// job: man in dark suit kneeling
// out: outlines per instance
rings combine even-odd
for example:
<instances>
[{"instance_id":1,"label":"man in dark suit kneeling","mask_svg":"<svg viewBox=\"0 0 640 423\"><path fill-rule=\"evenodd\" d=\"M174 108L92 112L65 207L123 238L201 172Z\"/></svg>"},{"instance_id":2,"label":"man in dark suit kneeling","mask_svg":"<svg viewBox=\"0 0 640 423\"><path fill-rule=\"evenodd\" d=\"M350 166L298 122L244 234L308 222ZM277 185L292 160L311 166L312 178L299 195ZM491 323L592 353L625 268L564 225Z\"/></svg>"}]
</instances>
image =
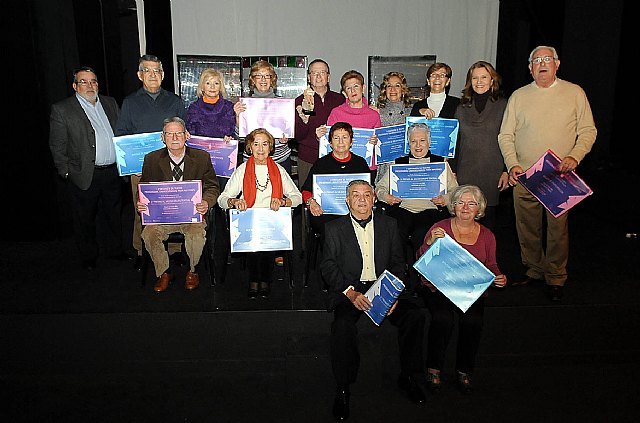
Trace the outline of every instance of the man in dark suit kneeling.
<instances>
[{"instance_id":1,"label":"man in dark suit kneeling","mask_svg":"<svg viewBox=\"0 0 640 423\"><path fill-rule=\"evenodd\" d=\"M338 419L343 420L349 418L350 385L356 381L359 364L359 355L356 323L365 311L371 307L370 301L363 295L367 290L386 269L400 279L404 279L406 275L403 249L395 219L382 215L373 215L374 194L373 187L363 179L349 182L346 201L351 213L326 224L325 241L321 266L321 273L329 288L329 300L328 309L334 313L334 320L331 327L331 361L337 388L332 414ZM424 403L425 397L421 386L424 373L422 354L422 349L425 315L421 308L401 296L388 313L387 318L398 330L400 353L401 374L398 383L401 388L405 389L413 402Z\"/></svg>"}]
</instances>

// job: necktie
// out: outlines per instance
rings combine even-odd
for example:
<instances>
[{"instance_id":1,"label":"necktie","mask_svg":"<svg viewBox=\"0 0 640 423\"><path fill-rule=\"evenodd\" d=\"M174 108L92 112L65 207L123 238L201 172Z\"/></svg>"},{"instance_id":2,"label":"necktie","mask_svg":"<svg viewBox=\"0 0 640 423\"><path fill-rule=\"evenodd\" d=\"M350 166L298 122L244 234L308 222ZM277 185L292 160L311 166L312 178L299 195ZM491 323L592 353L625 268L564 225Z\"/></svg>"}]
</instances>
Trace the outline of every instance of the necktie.
<instances>
[{"instance_id":1,"label":"necktie","mask_svg":"<svg viewBox=\"0 0 640 423\"><path fill-rule=\"evenodd\" d=\"M171 160L172 168L173 166L172 174L175 181L181 181L183 176L183 172L181 168L181 166L183 162L183 160L179 163L177 164Z\"/></svg>"}]
</instances>

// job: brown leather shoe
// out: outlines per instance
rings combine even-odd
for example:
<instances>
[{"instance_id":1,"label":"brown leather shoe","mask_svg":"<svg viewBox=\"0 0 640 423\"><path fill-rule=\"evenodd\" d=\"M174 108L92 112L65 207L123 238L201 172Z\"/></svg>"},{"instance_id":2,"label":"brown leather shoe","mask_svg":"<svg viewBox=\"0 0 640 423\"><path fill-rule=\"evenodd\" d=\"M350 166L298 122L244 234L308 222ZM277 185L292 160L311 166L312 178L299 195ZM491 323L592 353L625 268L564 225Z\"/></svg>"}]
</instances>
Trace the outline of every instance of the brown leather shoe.
<instances>
[{"instance_id":1,"label":"brown leather shoe","mask_svg":"<svg viewBox=\"0 0 640 423\"><path fill-rule=\"evenodd\" d=\"M191 290L196 289L199 285L199 275L196 273L189 271L186 273L185 287L187 290Z\"/></svg>"},{"instance_id":2,"label":"brown leather shoe","mask_svg":"<svg viewBox=\"0 0 640 423\"><path fill-rule=\"evenodd\" d=\"M154 291L160 293L158 292L163 292L167 289L169 284L174 278L174 276L170 273L166 272L165 271L157 281L154 287Z\"/></svg>"}]
</instances>

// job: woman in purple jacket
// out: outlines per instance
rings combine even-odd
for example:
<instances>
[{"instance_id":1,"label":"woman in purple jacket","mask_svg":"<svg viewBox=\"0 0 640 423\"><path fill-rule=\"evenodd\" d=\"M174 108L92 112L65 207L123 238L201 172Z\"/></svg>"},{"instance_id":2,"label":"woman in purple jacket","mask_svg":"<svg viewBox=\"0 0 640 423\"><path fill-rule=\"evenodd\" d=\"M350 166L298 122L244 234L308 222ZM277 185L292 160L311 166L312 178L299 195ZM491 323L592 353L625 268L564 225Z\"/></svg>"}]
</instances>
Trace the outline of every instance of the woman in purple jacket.
<instances>
[{"instance_id":1,"label":"woman in purple jacket","mask_svg":"<svg viewBox=\"0 0 640 423\"><path fill-rule=\"evenodd\" d=\"M233 137L235 129L235 114L233 108L233 103L225 99L226 93L223 74L215 69L207 68L202 73L199 80L197 92L198 96L197 100L190 105L186 117L186 126L191 135L195 135L216 138L224 138L226 142Z\"/></svg>"}]
</instances>

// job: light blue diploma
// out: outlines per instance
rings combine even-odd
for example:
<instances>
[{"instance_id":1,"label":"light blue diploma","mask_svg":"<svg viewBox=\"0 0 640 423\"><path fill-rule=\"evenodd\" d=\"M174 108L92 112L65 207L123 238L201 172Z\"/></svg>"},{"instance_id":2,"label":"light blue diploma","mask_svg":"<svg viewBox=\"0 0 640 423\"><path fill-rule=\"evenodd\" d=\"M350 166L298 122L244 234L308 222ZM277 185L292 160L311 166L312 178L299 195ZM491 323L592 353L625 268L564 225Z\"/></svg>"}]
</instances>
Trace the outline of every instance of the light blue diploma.
<instances>
[{"instance_id":1,"label":"light blue diploma","mask_svg":"<svg viewBox=\"0 0 640 423\"><path fill-rule=\"evenodd\" d=\"M353 128L353 143L350 150L352 153L364 158L369 166L371 166L374 152L374 145L369 143L369 138L376 133L374 129L358 128ZM328 131L319 141L319 157L322 157L330 153L332 149L328 139ZM330 130L330 126L326 128Z\"/></svg>"},{"instance_id":2,"label":"light blue diploma","mask_svg":"<svg viewBox=\"0 0 640 423\"><path fill-rule=\"evenodd\" d=\"M534 165L518 176L519 181L532 195L536 197L545 208L555 217L560 216L588 196L592 194L592 190L574 171L565 173L559 173L557 169L559 169L561 161L559 157L549 149Z\"/></svg>"},{"instance_id":3,"label":"light blue diploma","mask_svg":"<svg viewBox=\"0 0 640 423\"><path fill-rule=\"evenodd\" d=\"M246 110L239 115L239 137L245 137L253 130L259 128L264 128L276 139L282 138L283 133L288 138L294 138L295 126L295 99L281 98L244 97L239 100L246 105Z\"/></svg>"},{"instance_id":4,"label":"light blue diploma","mask_svg":"<svg viewBox=\"0 0 640 423\"><path fill-rule=\"evenodd\" d=\"M241 211L234 209L229 209L230 219L230 234L231 252L247 252L293 250L292 227L292 212L290 207L280 207L278 211L274 211L269 208L250 208L245 211Z\"/></svg>"},{"instance_id":5,"label":"light blue diploma","mask_svg":"<svg viewBox=\"0 0 640 423\"><path fill-rule=\"evenodd\" d=\"M405 150L409 147L405 147L406 141L406 125L404 124L375 128L375 133L378 138L378 143L376 146L377 164L384 163L394 162L394 160L405 155Z\"/></svg>"},{"instance_id":6,"label":"light blue diploma","mask_svg":"<svg viewBox=\"0 0 640 423\"><path fill-rule=\"evenodd\" d=\"M198 223L202 221L202 215L196 210L195 205L202 201L202 183L199 179L192 181L168 182L139 183L138 187L139 201L147 205L147 211L141 213L142 225L165 224Z\"/></svg>"},{"instance_id":7,"label":"light blue diploma","mask_svg":"<svg viewBox=\"0 0 640 423\"><path fill-rule=\"evenodd\" d=\"M348 184L353 180L363 180L370 182L371 173L352 173L348 174L319 174L313 175L313 196L317 202L322 207L324 214L339 215L344 215L348 214L348 207L346 203L346 189Z\"/></svg>"},{"instance_id":8,"label":"light blue diploma","mask_svg":"<svg viewBox=\"0 0 640 423\"><path fill-rule=\"evenodd\" d=\"M389 173L390 181L390 194L405 199L429 199L446 194L447 181L446 162L437 162L435 163L405 164L391 165Z\"/></svg>"},{"instance_id":9,"label":"light blue diploma","mask_svg":"<svg viewBox=\"0 0 640 423\"><path fill-rule=\"evenodd\" d=\"M365 312L377 326L380 326L386 315L405 287L404 283L389 271L385 270L371 287L367 291L364 295L371 301L372 307Z\"/></svg>"},{"instance_id":10,"label":"light blue diploma","mask_svg":"<svg viewBox=\"0 0 640 423\"><path fill-rule=\"evenodd\" d=\"M446 233L444 238L438 238L431 246L418 260L413 267L428 280L442 293L464 312L477 300L494 281L495 275L490 271L470 253Z\"/></svg>"},{"instance_id":11,"label":"light blue diploma","mask_svg":"<svg viewBox=\"0 0 640 423\"><path fill-rule=\"evenodd\" d=\"M212 164L217 176L229 178L236 168L238 152L238 140L231 140L227 143L222 138L213 138L196 136L192 136L187 142L188 146L204 150L208 152L211 158Z\"/></svg>"},{"instance_id":12,"label":"light blue diploma","mask_svg":"<svg viewBox=\"0 0 640 423\"><path fill-rule=\"evenodd\" d=\"M164 147L161 137L161 132L154 132L152 133L145 133L113 137L113 141L116 153L116 161L118 168L119 176L125 176L135 174L141 174L145 154Z\"/></svg>"},{"instance_id":13,"label":"light blue diploma","mask_svg":"<svg viewBox=\"0 0 640 423\"><path fill-rule=\"evenodd\" d=\"M430 133L431 143L429 149L431 153L442 157L451 158L455 157L455 152L459 129L459 123L457 119L434 118L430 119L423 117L406 117L406 126L407 130L412 124L419 123L424 123L430 127ZM410 154L408 137L405 148L405 154Z\"/></svg>"}]
</instances>

